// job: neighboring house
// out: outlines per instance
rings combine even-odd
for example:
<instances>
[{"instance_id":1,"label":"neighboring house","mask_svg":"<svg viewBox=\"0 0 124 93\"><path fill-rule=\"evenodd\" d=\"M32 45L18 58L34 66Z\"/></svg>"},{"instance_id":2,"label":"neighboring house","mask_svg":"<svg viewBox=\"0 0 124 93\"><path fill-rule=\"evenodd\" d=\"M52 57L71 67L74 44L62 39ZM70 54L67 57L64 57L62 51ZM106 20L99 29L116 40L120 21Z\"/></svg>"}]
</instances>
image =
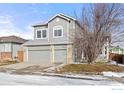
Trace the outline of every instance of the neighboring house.
<instances>
[{"instance_id":1,"label":"neighboring house","mask_svg":"<svg viewBox=\"0 0 124 93\"><path fill-rule=\"evenodd\" d=\"M23 44L24 46L24 52L25 54L24 61L28 62L32 62L49 63L71 63L75 61L75 55L76 53L74 52L72 40L73 33L77 30L75 29L81 29L77 23L76 19L73 18L65 15L63 14L57 14L48 21L44 23L41 23L33 25L34 29L34 40L29 41Z\"/></svg>"},{"instance_id":2,"label":"neighboring house","mask_svg":"<svg viewBox=\"0 0 124 93\"><path fill-rule=\"evenodd\" d=\"M26 40L16 36L8 36L6 37L0 37L0 60L14 59L16 58L16 55L18 50L23 43L27 41Z\"/></svg>"},{"instance_id":3,"label":"neighboring house","mask_svg":"<svg viewBox=\"0 0 124 93\"><path fill-rule=\"evenodd\" d=\"M111 53L120 54L124 54L124 49L123 49L118 46L110 46L109 51Z\"/></svg>"},{"instance_id":4,"label":"neighboring house","mask_svg":"<svg viewBox=\"0 0 124 93\"><path fill-rule=\"evenodd\" d=\"M108 60L109 58L109 52L111 39L111 36L108 32L105 36L105 40L106 38L105 43L100 54L98 58Z\"/></svg>"},{"instance_id":5,"label":"neighboring house","mask_svg":"<svg viewBox=\"0 0 124 93\"><path fill-rule=\"evenodd\" d=\"M109 61L115 61L120 64L124 64L124 49L118 46L110 46L109 51Z\"/></svg>"}]
</instances>

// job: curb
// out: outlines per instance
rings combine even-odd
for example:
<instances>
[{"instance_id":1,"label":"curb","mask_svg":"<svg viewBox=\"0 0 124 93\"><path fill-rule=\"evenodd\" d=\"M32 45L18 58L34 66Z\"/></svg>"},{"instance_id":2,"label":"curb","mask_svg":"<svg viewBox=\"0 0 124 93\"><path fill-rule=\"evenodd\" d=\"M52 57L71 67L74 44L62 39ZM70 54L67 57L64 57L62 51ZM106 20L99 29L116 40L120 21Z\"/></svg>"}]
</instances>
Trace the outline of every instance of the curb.
<instances>
[{"instance_id":1,"label":"curb","mask_svg":"<svg viewBox=\"0 0 124 93\"><path fill-rule=\"evenodd\" d=\"M66 78L75 79L79 79L90 80L99 81L106 80L108 78L96 79L92 79L94 78L79 76L81 77L77 76L67 75L60 74L56 74L46 73L35 73L33 74L37 74L45 76L49 76L58 77Z\"/></svg>"}]
</instances>

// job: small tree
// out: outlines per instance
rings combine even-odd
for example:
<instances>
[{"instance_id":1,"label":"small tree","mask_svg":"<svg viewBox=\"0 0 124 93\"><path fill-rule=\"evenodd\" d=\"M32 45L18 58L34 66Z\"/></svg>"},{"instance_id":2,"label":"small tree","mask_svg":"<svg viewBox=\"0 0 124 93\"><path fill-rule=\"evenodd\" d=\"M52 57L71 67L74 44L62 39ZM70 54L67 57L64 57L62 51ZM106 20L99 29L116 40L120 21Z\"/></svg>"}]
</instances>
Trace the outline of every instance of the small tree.
<instances>
[{"instance_id":1,"label":"small tree","mask_svg":"<svg viewBox=\"0 0 124 93\"><path fill-rule=\"evenodd\" d=\"M89 7L91 8L87 8L83 9L82 15L81 16L77 23L81 27L80 31L79 28L75 33L74 43L75 47L77 50L79 54L79 58L81 59L81 54L83 54L86 59L87 59L88 63L92 63L96 60L100 53L102 49L102 48L106 42L106 37L110 37L112 33L113 32L118 31L119 33L120 29L119 27L123 25L124 17L123 19L124 10L123 6L120 4L93 4Z\"/></svg>"}]
</instances>

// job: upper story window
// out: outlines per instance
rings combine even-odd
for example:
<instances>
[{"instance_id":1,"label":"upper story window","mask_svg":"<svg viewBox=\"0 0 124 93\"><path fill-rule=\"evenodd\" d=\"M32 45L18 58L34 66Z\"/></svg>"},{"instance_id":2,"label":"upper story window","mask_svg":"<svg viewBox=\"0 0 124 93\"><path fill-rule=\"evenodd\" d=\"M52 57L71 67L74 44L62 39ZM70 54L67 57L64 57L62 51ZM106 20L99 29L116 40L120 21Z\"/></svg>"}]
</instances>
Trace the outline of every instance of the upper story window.
<instances>
[{"instance_id":1,"label":"upper story window","mask_svg":"<svg viewBox=\"0 0 124 93\"><path fill-rule=\"evenodd\" d=\"M46 38L47 36L47 31L46 30L42 30L42 38Z\"/></svg>"},{"instance_id":2,"label":"upper story window","mask_svg":"<svg viewBox=\"0 0 124 93\"><path fill-rule=\"evenodd\" d=\"M53 29L53 37L62 37L63 35L63 27L61 26L55 26Z\"/></svg>"},{"instance_id":3,"label":"upper story window","mask_svg":"<svg viewBox=\"0 0 124 93\"><path fill-rule=\"evenodd\" d=\"M37 38L41 38L41 30L38 30L36 34Z\"/></svg>"},{"instance_id":4,"label":"upper story window","mask_svg":"<svg viewBox=\"0 0 124 93\"><path fill-rule=\"evenodd\" d=\"M47 38L47 30L45 29L40 29L42 30L37 30L36 33L36 38L38 39L42 39Z\"/></svg>"}]
</instances>

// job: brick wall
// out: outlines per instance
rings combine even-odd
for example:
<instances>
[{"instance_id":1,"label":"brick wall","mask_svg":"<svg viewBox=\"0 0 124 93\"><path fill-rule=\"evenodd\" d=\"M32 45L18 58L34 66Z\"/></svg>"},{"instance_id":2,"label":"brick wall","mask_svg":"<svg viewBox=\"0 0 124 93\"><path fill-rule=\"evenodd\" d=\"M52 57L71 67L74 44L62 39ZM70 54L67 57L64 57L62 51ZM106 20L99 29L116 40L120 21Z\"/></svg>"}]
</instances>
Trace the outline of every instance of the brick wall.
<instances>
[{"instance_id":1,"label":"brick wall","mask_svg":"<svg viewBox=\"0 0 124 93\"><path fill-rule=\"evenodd\" d=\"M24 51L18 51L17 54L17 59L22 62L24 61Z\"/></svg>"},{"instance_id":2,"label":"brick wall","mask_svg":"<svg viewBox=\"0 0 124 93\"><path fill-rule=\"evenodd\" d=\"M12 55L11 52L1 52L1 59L4 60L11 60L12 59Z\"/></svg>"}]
</instances>

